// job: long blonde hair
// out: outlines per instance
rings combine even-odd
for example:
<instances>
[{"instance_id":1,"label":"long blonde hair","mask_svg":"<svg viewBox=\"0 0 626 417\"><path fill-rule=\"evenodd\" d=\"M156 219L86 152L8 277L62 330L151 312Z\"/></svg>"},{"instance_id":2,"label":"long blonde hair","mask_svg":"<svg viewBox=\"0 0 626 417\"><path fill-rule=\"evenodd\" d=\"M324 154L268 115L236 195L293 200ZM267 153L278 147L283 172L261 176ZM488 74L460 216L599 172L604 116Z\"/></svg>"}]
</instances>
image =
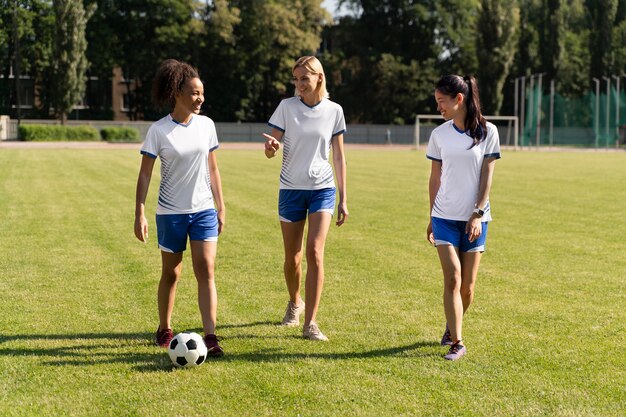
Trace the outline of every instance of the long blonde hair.
<instances>
[{"instance_id":1,"label":"long blonde hair","mask_svg":"<svg viewBox=\"0 0 626 417\"><path fill-rule=\"evenodd\" d=\"M301 56L295 63L292 68L292 73L296 68L301 67L305 68L309 72L313 74L322 74L322 81L319 85L317 89L318 96L318 100L321 100L323 98L329 98L329 94L326 87L326 78L323 67L321 63L316 57L312 56ZM300 96L299 92L296 88L295 96Z\"/></svg>"}]
</instances>

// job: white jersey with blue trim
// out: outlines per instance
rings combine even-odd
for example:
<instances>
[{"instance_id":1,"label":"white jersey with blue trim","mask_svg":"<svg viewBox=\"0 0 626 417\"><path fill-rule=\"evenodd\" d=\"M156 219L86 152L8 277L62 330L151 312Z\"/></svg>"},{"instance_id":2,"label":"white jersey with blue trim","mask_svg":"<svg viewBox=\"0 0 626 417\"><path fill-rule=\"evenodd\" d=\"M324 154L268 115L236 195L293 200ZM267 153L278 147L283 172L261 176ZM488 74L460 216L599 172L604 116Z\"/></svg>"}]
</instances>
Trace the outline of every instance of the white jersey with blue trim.
<instances>
[{"instance_id":1,"label":"white jersey with blue trim","mask_svg":"<svg viewBox=\"0 0 626 417\"><path fill-rule=\"evenodd\" d=\"M213 151L219 147L215 126L213 121L206 116L194 115L188 124L177 123L169 114L153 124L149 129L141 149L141 153L153 158L159 157L161 161L161 180L156 214L187 214L215 208L211 187L208 160L209 152Z\"/></svg>"},{"instance_id":2,"label":"white jersey with blue trim","mask_svg":"<svg viewBox=\"0 0 626 417\"><path fill-rule=\"evenodd\" d=\"M335 187L332 167L329 161L329 157L332 138L347 131L342 107L336 103L324 98L316 105L312 107L307 105L298 96L282 100L270 119L268 125L284 132L283 139L283 158L280 179L280 189L313 190Z\"/></svg>"},{"instance_id":3,"label":"white jersey with blue trim","mask_svg":"<svg viewBox=\"0 0 626 417\"><path fill-rule=\"evenodd\" d=\"M426 153L427 158L442 162L441 183L432 208L431 216L449 220L467 221L471 216L478 198L482 165L484 158L491 157L500 159L500 151L499 136L496 126L487 121L487 134L485 139L478 144L472 147L473 139L465 132L461 131L449 120L433 130L430 137ZM488 201L481 221L492 221L491 208Z\"/></svg>"}]
</instances>

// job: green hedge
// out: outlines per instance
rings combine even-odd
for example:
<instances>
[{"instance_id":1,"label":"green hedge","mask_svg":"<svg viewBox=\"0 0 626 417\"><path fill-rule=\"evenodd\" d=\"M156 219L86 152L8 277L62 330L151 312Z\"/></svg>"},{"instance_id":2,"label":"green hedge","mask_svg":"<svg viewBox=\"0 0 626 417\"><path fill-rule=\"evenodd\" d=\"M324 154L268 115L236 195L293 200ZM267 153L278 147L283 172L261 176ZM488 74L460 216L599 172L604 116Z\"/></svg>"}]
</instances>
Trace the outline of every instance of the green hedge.
<instances>
[{"instance_id":1,"label":"green hedge","mask_svg":"<svg viewBox=\"0 0 626 417\"><path fill-rule=\"evenodd\" d=\"M27 141L100 141L100 136L99 132L96 128L88 126L68 126L27 124L29 125L20 125L19 130L19 135L22 140Z\"/></svg>"},{"instance_id":2,"label":"green hedge","mask_svg":"<svg viewBox=\"0 0 626 417\"><path fill-rule=\"evenodd\" d=\"M127 127L109 127L101 129L100 133L103 140L110 142L140 142L141 140L138 129Z\"/></svg>"}]
</instances>

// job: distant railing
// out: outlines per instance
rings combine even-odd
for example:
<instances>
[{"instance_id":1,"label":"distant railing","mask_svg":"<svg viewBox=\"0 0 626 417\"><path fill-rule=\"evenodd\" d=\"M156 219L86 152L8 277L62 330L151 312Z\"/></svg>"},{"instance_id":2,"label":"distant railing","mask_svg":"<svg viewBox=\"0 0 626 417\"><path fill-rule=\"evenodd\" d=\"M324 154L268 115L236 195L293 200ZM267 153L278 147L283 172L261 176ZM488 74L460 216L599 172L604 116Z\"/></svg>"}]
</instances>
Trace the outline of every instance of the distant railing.
<instances>
[{"instance_id":1,"label":"distant railing","mask_svg":"<svg viewBox=\"0 0 626 417\"><path fill-rule=\"evenodd\" d=\"M413 144L414 127L410 125L379 125L349 124L344 139L345 143L374 144ZM229 123L215 122L219 140L226 142L263 142L262 133L269 133L271 129L266 123ZM67 120L65 124L69 126L84 125L90 126L100 129L107 127L128 127L137 128L143 141L152 122L139 122ZM17 120L10 119L9 126L8 140L17 140ZM29 119L20 121L24 124L60 124L59 120L39 120Z\"/></svg>"}]
</instances>

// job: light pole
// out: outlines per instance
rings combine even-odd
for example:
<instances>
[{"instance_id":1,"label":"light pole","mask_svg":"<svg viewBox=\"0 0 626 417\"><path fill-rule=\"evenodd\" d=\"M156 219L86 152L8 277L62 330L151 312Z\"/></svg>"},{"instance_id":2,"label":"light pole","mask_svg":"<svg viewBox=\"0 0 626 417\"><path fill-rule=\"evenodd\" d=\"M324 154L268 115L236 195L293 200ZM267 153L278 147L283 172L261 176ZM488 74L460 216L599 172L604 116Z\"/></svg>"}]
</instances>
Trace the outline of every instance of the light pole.
<instances>
[{"instance_id":1,"label":"light pole","mask_svg":"<svg viewBox=\"0 0 626 417\"><path fill-rule=\"evenodd\" d=\"M531 119L530 123L532 123L532 117L534 110L534 80L535 74L531 74L529 77L530 79L530 83L529 88L530 92L528 110L529 108L529 117L531 117ZM530 148L531 144L530 137L529 135L528 141L528 145Z\"/></svg>"},{"instance_id":2,"label":"light pole","mask_svg":"<svg viewBox=\"0 0 626 417\"><path fill-rule=\"evenodd\" d=\"M539 150L540 145L541 123L541 113L542 91L542 80L544 73L537 74L538 78L538 86L537 109L536 132L536 145Z\"/></svg>"},{"instance_id":3,"label":"light pole","mask_svg":"<svg viewBox=\"0 0 626 417\"><path fill-rule=\"evenodd\" d=\"M554 118L554 105L555 85L555 81L553 78L550 82L550 110L549 133L549 143L551 148L553 145L553 140Z\"/></svg>"},{"instance_id":4,"label":"light pole","mask_svg":"<svg viewBox=\"0 0 626 417\"><path fill-rule=\"evenodd\" d=\"M525 92L526 88L526 76L522 76L521 79L521 107L520 130L520 137L522 137L522 141L523 141L525 130L525 110L526 106L525 104L526 96Z\"/></svg>"},{"instance_id":5,"label":"light pole","mask_svg":"<svg viewBox=\"0 0 626 417\"><path fill-rule=\"evenodd\" d=\"M615 78L616 82L616 110L615 114L616 114L615 118L616 118L615 122L616 128L616 135L617 139L616 143L619 143L620 137L619 138L620 129L619 131L620 125L620 81L621 77L619 76L614 75L611 77Z\"/></svg>"},{"instance_id":6,"label":"light pole","mask_svg":"<svg viewBox=\"0 0 626 417\"><path fill-rule=\"evenodd\" d=\"M605 125L606 143L605 145L608 149L609 143L609 139L610 135L609 128L610 114L609 110L610 104L610 87L611 81L610 77L603 76L602 78L607 81L606 90L606 108Z\"/></svg>"},{"instance_id":7,"label":"light pole","mask_svg":"<svg viewBox=\"0 0 626 417\"><path fill-rule=\"evenodd\" d=\"M595 109L594 126L595 142L595 146L597 150L599 143L599 106L599 96L600 80L595 77L591 79L595 82Z\"/></svg>"}]
</instances>

